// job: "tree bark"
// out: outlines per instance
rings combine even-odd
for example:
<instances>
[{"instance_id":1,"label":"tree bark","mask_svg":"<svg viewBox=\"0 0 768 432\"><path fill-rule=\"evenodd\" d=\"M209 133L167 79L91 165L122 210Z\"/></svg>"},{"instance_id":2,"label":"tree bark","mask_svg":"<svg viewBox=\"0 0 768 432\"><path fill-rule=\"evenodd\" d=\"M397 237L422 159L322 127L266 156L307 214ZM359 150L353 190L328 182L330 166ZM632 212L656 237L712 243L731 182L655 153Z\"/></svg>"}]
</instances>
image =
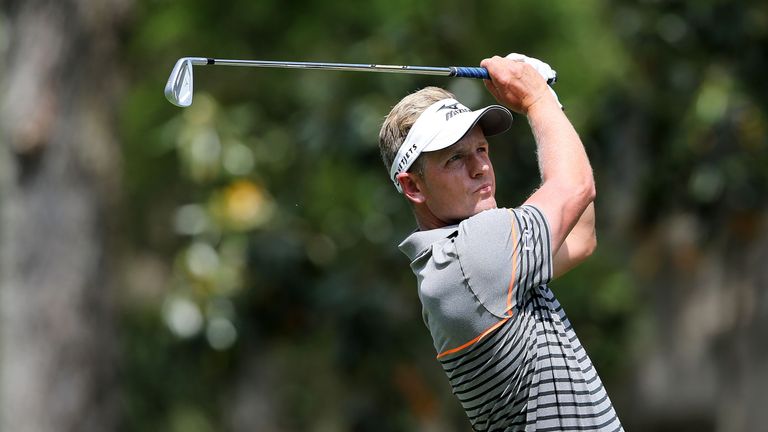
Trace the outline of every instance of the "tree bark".
<instances>
[{"instance_id":1,"label":"tree bark","mask_svg":"<svg viewBox=\"0 0 768 432\"><path fill-rule=\"evenodd\" d=\"M107 431L116 429L114 330L109 291L113 284L111 242L119 187L119 153L115 137L117 29L127 10L127 0L25 0L0 2L10 43L4 58L0 114L3 147L0 153L0 284L0 430L20 432L71 431Z\"/></svg>"}]
</instances>

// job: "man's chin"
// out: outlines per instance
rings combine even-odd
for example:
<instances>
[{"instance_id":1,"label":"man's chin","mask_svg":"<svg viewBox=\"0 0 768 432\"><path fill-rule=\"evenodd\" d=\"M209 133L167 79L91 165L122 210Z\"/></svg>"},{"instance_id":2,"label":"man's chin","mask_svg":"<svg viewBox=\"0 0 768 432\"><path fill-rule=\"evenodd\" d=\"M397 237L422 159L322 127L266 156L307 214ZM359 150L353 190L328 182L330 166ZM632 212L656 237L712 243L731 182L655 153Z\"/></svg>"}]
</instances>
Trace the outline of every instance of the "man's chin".
<instances>
[{"instance_id":1,"label":"man's chin","mask_svg":"<svg viewBox=\"0 0 768 432\"><path fill-rule=\"evenodd\" d=\"M495 199L496 198L491 197L480 201L475 204L474 207L467 207L467 213L462 213L454 214L449 217L444 217L440 220L446 221L449 225L458 223L468 218L487 210L498 208Z\"/></svg>"},{"instance_id":2,"label":"man's chin","mask_svg":"<svg viewBox=\"0 0 768 432\"><path fill-rule=\"evenodd\" d=\"M491 198L485 199L480 201L476 207L476 210L475 214L479 213L483 211L497 208L497 204L494 197L489 197Z\"/></svg>"},{"instance_id":3,"label":"man's chin","mask_svg":"<svg viewBox=\"0 0 768 432\"><path fill-rule=\"evenodd\" d=\"M484 211L497 208L496 202L494 198L490 198L481 201L476 204L471 214L467 215L465 218L471 217Z\"/></svg>"}]
</instances>

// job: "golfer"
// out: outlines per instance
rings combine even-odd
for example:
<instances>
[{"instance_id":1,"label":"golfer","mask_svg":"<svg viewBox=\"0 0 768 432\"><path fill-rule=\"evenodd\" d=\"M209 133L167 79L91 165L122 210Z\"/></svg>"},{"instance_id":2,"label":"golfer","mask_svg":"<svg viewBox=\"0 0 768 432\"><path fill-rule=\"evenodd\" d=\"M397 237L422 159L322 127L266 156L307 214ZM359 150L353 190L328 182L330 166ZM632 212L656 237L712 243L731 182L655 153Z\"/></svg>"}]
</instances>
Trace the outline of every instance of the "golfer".
<instances>
[{"instance_id":1,"label":"golfer","mask_svg":"<svg viewBox=\"0 0 768 432\"><path fill-rule=\"evenodd\" d=\"M432 336L438 359L475 431L619 431L623 429L595 369L548 284L587 258L596 247L593 200L596 192L589 160L578 136L544 78L553 73L547 64L521 55L483 59L491 79L483 82L499 103L527 117L536 142L542 183L519 208L498 208L495 198L496 184L487 136L503 133L511 126L512 114L503 106L495 105L474 111L461 104L447 91L431 86L403 98L386 117L379 136L380 151L393 183L410 204L419 228L402 242L400 248L408 257L417 280L424 320Z\"/></svg>"}]
</instances>

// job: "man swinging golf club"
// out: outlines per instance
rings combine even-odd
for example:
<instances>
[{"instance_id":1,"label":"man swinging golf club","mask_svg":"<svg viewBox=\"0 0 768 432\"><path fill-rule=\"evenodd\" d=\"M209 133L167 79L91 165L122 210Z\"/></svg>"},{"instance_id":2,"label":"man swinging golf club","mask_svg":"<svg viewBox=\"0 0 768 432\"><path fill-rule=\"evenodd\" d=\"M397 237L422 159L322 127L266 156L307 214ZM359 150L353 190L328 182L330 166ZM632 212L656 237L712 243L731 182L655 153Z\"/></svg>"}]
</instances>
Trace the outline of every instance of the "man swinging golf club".
<instances>
[{"instance_id":1,"label":"man swinging golf club","mask_svg":"<svg viewBox=\"0 0 768 432\"><path fill-rule=\"evenodd\" d=\"M555 74L545 63L515 53L505 58L495 57L481 61L491 77L483 83L498 102L526 117L536 140L542 183L519 208L498 208L495 199L496 184L486 136L499 134L511 127L512 115L507 108L496 105L473 111L460 103L447 91L431 86L405 97L390 111L380 131L380 152L394 184L410 203L419 229L403 241L399 248L410 258L423 308L423 317L433 339L438 358L474 429L478 431L619 431L623 429L601 381L559 303L547 284L587 258L595 248L594 209L595 188L590 163L580 140L546 81Z\"/></svg>"}]
</instances>

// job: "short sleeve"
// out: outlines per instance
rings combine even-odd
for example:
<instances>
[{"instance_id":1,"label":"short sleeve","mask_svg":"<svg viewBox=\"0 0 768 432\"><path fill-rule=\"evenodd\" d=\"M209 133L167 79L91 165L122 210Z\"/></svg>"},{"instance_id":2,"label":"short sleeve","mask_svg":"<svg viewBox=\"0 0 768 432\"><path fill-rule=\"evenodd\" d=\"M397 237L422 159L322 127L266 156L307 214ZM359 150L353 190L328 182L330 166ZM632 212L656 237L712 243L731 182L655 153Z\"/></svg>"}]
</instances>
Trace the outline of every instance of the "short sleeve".
<instances>
[{"instance_id":1,"label":"short sleeve","mask_svg":"<svg viewBox=\"0 0 768 432\"><path fill-rule=\"evenodd\" d=\"M488 311L499 317L506 317L510 315L509 311L521 303L526 291L549 282L553 274L550 233L549 226L542 212L534 206L526 205L515 209L495 209L482 212L461 222L454 242L462 272L466 283L476 297Z\"/></svg>"}]
</instances>

